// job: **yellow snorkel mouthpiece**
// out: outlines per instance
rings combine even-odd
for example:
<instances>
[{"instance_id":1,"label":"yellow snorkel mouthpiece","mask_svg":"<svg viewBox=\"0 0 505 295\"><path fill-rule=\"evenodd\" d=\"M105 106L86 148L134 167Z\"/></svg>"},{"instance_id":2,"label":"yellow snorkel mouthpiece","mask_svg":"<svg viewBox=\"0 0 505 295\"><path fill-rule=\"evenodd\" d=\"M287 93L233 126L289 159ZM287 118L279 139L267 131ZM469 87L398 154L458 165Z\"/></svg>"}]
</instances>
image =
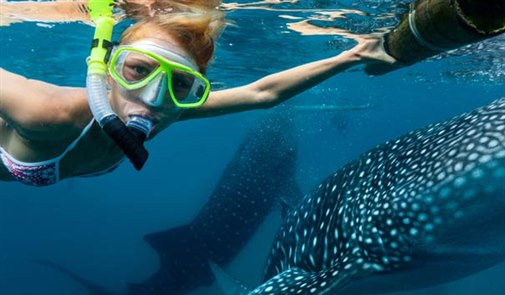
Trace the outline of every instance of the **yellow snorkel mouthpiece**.
<instances>
[{"instance_id":1,"label":"yellow snorkel mouthpiece","mask_svg":"<svg viewBox=\"0 0 505 295\"><path fill-rule=\"evenodd\" d=\"M107 60L109 57L112 46L112 41L111 43L113 27L116 20L112 17L113 13L114 0L88 0L88 7L91 19L96 26L92 46L90 57L88 61L88 73L105 74L107 71Z\"/></svg>"}]
</instances>

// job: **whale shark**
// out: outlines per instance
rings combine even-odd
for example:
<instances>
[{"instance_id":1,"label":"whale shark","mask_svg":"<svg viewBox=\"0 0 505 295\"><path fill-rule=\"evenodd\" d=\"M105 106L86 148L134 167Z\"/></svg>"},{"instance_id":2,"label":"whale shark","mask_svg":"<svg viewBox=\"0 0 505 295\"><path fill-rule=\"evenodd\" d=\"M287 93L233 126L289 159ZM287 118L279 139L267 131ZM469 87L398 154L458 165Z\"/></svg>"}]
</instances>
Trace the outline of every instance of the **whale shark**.
<instances>
[{"instance_id":1,"label":"whale shark","mask_svg":"<svg viewBox=\"0 0 505 295\"><path fill-rule=\"evenodd\" d=\"M298 153L293 121L287 113L274 112L266 116L251 130L245 136L233 157L225 169L209 199L194 219L188 224L164 231L148 234L144 238L159 255L161 268L150 278L139 284L130 284L128 295L147 294L185 294L201 286L207 286L213 284L214 278L207 261L211 260L220 265L226 265L239 253L274 208L281 208L284 202L290 205L299 202L303 194L295 180L296 162Z\"/></svg>"},{"instance_id":2,"label":"whale shark","mask_svg":"<svg viewBox=\"0 0 505 295\"><path fill-rule=\"evenodd\" d=\"M505 97L482 107L440 123L433 124L377 146L345 165L327 178L287 214L277 233L266 262L262 284L254 289L248 288L231 277L215 264L210 263L218 281L227 294L375 294L413 290L440 285L495 266L505 259Z\"/></svg>"},{"instance_id":3,"label":"whale shark","mask_svg":"<svg viewBox=\"0 0 505 295\"><path fill-rule=\"evenodd\" d=\"M284 203L291 205L299 201L303 195L295 181L296 163L298 153L294 122L288 112L273 111L262 118L244 137L234 155L225 168L208 200L193 220L188 224L166 230L145 235L144 239L159 255L160 267L154 274L143 282L129 284L122 294L133 295L173 295L186 294L200 287L212 284L215 279L206 261L211 260L223 266L232 261L258 229L269 214L276 208L281 208ZM35 260L35 264L54 269L65 274L82 285L91 295L114 295L118 293L106 289L60 265L46 260Z\"/></svg>"}]
</instances>

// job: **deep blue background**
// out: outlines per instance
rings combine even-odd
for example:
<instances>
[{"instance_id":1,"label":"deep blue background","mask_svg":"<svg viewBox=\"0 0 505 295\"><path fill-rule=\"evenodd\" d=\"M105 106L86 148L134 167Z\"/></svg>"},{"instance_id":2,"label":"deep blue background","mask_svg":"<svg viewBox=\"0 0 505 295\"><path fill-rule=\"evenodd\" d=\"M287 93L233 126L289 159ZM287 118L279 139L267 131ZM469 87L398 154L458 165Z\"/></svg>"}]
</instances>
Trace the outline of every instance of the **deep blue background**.
<instances>
[{"instance_id":1,"label":"deep blue background","mask_svg":"<svg viewBox=\"0 0 505 295\"><path fill-rule=\"evenodd\" d=\"M114 173L96 178L70 179L48 188L34 188L15 183L0 182L0 295L86 294L82 288L64 276L31 263L31 259L48 259L60 263L109 288L118 290L127 282L141 281L157 268L157 256L141 238L145 234L183 224L190 220L205 202L226 164L231 158L243 135L265 111L252 111L223 117L177 123L148 145L151 155L145 169L139 174L126 162ZM445 76L458 58L453 57L437 61L426 62L380 77L371 78L358 71L351 71L341 74L289 101L286 105L311 104L374 105L368 110L345 112L301 112L296 115L300 149L298 180L306 192L325 176L369 148L413 129L445 119L489 102L505 94L503 81L491 82L486 79L452 79ZM354 42L331 36L303 36L286 30L286 20L277 17L280 12L243 10L228 13L237 25L228 27L220 40L216 57L209 74L215 89L237 86L253 81L265 75L303 63L334 55L352 46ZM83 87L85 75L85 59L93 29L83 24L46 24L22 23L0 28L0 66L20 74L58 84ZM264 260L279 221L278 212L272 216L227 271L253 285L258 284ZM501 266L437 290L428 290L426 294L503 294L505 267ZM209 290L202 290L197 294L220 294L213 287Z\"/></svg>"}]
</instances>

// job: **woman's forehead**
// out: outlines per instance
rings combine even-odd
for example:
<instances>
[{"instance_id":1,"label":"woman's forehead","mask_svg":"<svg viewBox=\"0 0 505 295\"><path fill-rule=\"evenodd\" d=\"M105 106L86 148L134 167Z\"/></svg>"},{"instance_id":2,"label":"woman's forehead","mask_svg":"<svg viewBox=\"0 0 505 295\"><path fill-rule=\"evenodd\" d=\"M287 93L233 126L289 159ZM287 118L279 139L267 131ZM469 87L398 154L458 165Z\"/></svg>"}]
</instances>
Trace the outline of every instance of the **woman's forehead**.
<instances>
[{"instance_id":1,"label":"woman's forehead","mask_svg":"<svg viewBox=\"0 0 505 295\"><path fill-rule=\"evenodd\" d=\"M174 36L165 31L163 31L155 26L147 25L140 28L132 34L124 44L131 44L136 43L143 40L147 40L151 42L155 43L159 46L172 50L181 55L190 56L190 54L180 43Z\"/></svg>"},{"instance_id":2,"label":"woman's forehead","mask_svg":"<svg viewBox=\"0 0 505 295\"><path fill-rule=\"evenodd\" d=\"M178 46L182 46L174 35L158 26L154 24L144 23L133 32L129 38L129 42L141 39L149 38L153 38L162 40Z\"/></svg>"},{"instance_id":3,"label":"woman's forehead","mask_svg":"<svg viewBox=\"0 0 505 295\"><path fill-rule=\"evenodd\" d=\"M192 58L187 54L181 48L169 43L165 40L153 38L143 38L130 43L126 46L136 47L135 48L153 53L169 60L177 62L182 64L193 69L193 70L197 70L198 68L196 64Z\"/></svg>"}]
</instances>

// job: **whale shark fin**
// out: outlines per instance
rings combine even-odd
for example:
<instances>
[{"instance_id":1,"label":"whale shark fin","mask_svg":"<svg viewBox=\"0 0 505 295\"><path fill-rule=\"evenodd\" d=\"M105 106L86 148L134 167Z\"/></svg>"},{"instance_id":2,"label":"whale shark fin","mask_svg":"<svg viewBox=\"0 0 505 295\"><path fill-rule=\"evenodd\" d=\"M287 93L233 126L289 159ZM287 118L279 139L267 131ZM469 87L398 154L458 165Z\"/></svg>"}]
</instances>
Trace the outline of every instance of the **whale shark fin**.
<instances>
[{"instance_id":1,"label":"whale shark fin","mask_svg":"<svg viewBox=\"0 0 505 295\"><path fill-rule=\"evenodd\" d=\"M188 225L184 225L162 231L151 233L144 236L144 240L159 254L169 252L172 254L177 255L181 254L180 251L186 249L193 244L194 240L193 236L191 235L191 231Z\"/></svg>"},{"instance_id":2,"label":"whale shark fin","mask_svg":"<svg viewBox=\"0 0 505 295\"><path fill-rule=\"evenodd\" d=\"M170 229L145 235L144 239L158 254L161 267L157 274L162 277L165 284L172 284L171 288L175 288L175 286L186 286L190 284L209 285L212 283L212 274L207 262L209 255L208 249L205 249L196 237L200 232L195 232L190 224L180 226ZM193 273L193 276L183 275L189 272Z\"/></svg>"},{"instance_id":3,"label":"whale shark fin","mask_svg":"<svg viewBox=\"0 0 505 295\"><path fill-rule=\"evenodd\" d=\"M244 295L249 294L252 288L247 287L244 283L233 277L224 271L220 266L213 262L209 260L209 265L219 286L225 295Z\"/></svg>"},{"instance_id":4,"label":"whale shark fin","mask_svg":"<svg viewBox=\"0 0 505 295\"><path fill-rule=\"evenodd\" d=\"M310 272L297 268L291 268L273 277L251 292L251 294L281 294L285 295L308 294L325 294L328 292L334 292L340 290L346 286L348 282L359 277L383 270L379 264L363 262L363 259L357 259L353 261L349 260L345 263L336 263L333 267L317 272Z\"/></svg>"},{"instance_id":5,"label":"whale shark fin","mask_svg":"<svg viewBox=\"0 0 505 295\"><path fill-rule=\"evenodd\" d=\"M49 268L53 269L62 273L74 280L83 286L88 291L90 295L117 295L117 293L100 286L89 280L84 278L68 269L62 266L47 260L32 260L32 262L38 265Z\"/></svg>"},{"instance_id":6,"label":"whale shark fin","mask_svg":"<svg viewBox=\"0 0 505 295\"><path fill-rule=\"evenodd\" d=\"M281 198L279 199L281 210L281 216L282 220L285 220L287 215L289 214L289 213L294 207L283 198Z\"/></svg>"},{"instance_id":7,"label":"whale shark fin","mask_svg":"<svg viewBox=\"0 0 505 295\"><path fill-rule=\"evenodd\" d=\"M297 182L293 179L286 187L283 191L282 196L279 197L279 201L281 209L281 213L282 219L286 219L285 218L289 212L296 208L303 198L303 194L302 190Z\"/></svg>"}]
</instances>

